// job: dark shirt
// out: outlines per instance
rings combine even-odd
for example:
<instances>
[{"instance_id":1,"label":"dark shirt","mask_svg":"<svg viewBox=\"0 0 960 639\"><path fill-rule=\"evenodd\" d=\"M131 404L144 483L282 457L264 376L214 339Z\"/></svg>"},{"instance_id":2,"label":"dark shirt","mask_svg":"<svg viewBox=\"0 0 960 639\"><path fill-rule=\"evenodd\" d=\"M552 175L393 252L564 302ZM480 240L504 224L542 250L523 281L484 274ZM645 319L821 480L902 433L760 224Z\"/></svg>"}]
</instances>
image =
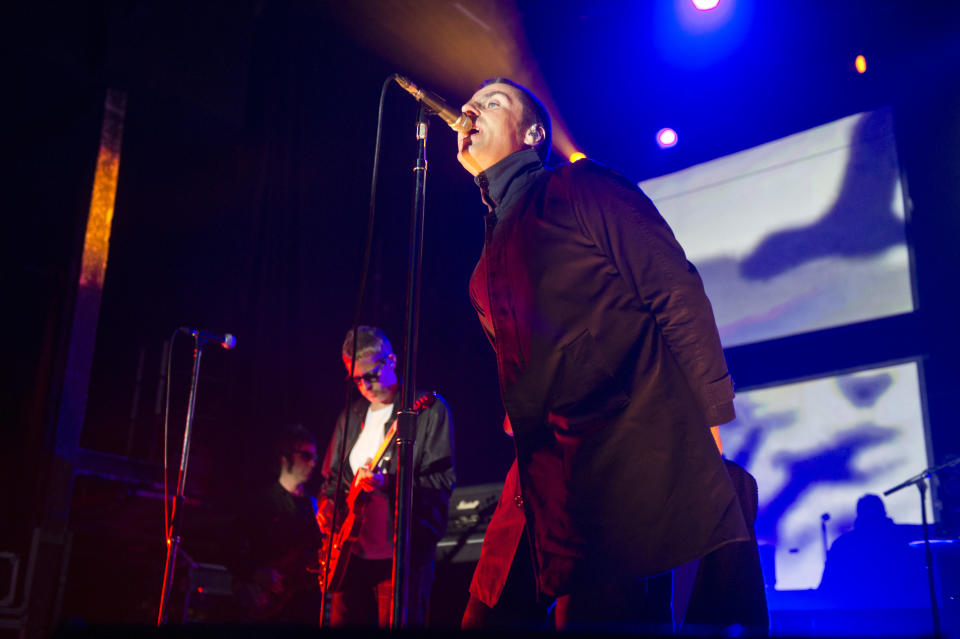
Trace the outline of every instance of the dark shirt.
<instances>
[{"instance_id":1,"label":"dark shirt","mask_svg":"<svg viewBox=\"0 0 960 639\"><path fill-rule=\"evenodd\" d=\"M654 575L700 557L725 543L749 538L735 494L708 427L733 419L733 392L711 308L698 275L655 207L636 186L604 167L585 160L553 170L545 169L532 149L514 153L476 178L488 212L484 248L470 283L470 296L496 354L503 404L514 430L517 455L516 495L505 495L498 512L505 517L505 504L522 504L523 519L510 514L511 530L526 524L531 540L539 588L548 595L564 594L580 573L622 574L626 578ZM471 590L489 605L495 602L505 574L481 565ZM489 561L504 563L497 550L484 548Z\"/></svg>"},{"instance_id":2,"label":"dark shirt","mask_svg":"<svg viewBox=\"0 0 960 639\"><path fill-rule=\"evenodd\" d=\"M310 497L292 495L277 481L269 487L259 492L251 499L246 515L249 546L249 563L252 568L273 568L285 573L288 569L305 572L306 567L317 565L317 553L323 538L316 522L314 504Z\"/></svg>"},{"instance_id":3,"label":"dark shirt","mask_svg":"<svg viewBox=\"0 0 960 639\"><path fill-rule=\"evenodd\" d=\"M291 495L278 481L256 493L248 501L240 522L242 542L236 568L236 599L244 619L250 621L316 624L320 593L315 571L318 564L318 554L323 538L316 521L314 501L311 497ZM278 584L272 584L274 573L279 577Z\"/></svg>"}]
</instances>

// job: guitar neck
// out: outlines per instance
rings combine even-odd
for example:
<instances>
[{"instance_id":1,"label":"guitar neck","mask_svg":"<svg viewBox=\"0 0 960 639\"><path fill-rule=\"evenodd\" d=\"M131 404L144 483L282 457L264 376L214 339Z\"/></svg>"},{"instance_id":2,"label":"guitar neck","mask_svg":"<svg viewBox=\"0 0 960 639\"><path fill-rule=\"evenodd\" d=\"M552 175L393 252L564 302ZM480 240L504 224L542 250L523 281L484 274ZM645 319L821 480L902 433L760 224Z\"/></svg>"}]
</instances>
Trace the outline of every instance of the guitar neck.
<instances>
[{"instance_id":1,"label":"guitar neck","mask_svg":"<svg viewBox=\"0 0 960 639\"><path fill-rule=\"evenodd\" d=\"M380 464L384 455L392 442L397 430L397 421L395 416L391 425L385 436L383 441L372 460L370 467L375 468Z\"/></svg>"}]
</instances>

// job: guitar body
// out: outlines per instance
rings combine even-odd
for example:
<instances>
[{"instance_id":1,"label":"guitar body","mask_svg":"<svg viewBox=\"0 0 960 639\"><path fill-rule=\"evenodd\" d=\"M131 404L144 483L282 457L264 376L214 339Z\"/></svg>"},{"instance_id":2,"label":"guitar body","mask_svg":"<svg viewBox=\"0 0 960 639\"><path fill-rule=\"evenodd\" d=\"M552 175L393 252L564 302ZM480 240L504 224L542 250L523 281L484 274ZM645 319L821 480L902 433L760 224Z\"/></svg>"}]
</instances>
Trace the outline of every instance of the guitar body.
<instances>
[{"instance_id":1,"label":"guitar body","mask_svg":"<svg viewBox=\"0 0 960 639\"><path fill-rule=\"evenodd\" d=\"M253 579L237 585L234 593L242 603L247 615L252 621L263 622L272 620L281 612L291 598L298 593L317 587L311 573L317 570L309 567L310 557L300 552L281 561L274 567L263 567L257 570Z\"/></svg>"},{"instance_id":2,"label":"guitar body","mask_svg":"<svg viewBox=\"0 0 960 639\"><path fill-rule=\"evenodd\" d=\"M339 529L334 535L330 558L329 570L324 571L324 564L323 560L324 548L320 548L320 586L326 592L337 592L341 589L352 552L352 548L358 537L362 519L367 500L355 483L347 499L348 513ZM324 587L324 573L326 573L326 579L327 587Z\"/></svg>"},{"instance_id":3,"label":"guitar body","mask_svg":"<svg viewBox=\"0 0 960 639\"><path fill-rule=\"evenodd\" d=\"M320 572L318 578L321 589L326 593L338 592L342 587L352 552L352 548L358 537L368 496L359 486L356 477L346 498L347 514L341 526L333 535L332 546L329 550L329 566L325 565L326 544L319 551ZM370 464L371 469L379 467L384 455L392 443L396 432L396 418L394 418L381 446ZM419 412L433 405L437 398L436 392L420 397L414 404L413 410Z\"/></svg>"}]
</instances>

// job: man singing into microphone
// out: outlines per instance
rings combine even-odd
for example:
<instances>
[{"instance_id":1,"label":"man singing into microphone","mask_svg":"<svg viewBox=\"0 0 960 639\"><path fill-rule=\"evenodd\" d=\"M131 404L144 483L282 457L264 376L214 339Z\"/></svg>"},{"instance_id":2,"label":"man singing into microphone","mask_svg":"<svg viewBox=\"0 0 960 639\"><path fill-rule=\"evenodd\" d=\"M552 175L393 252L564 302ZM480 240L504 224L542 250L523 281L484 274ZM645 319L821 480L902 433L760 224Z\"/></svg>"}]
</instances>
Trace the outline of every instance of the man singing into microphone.
<instances>
[{"instance_id":1,"label":"man singing into microphone","mask_svg":"<svg viewBox=\"0 0 960 639\"><path fill-rule=\"evenodd\" d=\"M555 601L555 624L562 630L654 623L670 624L669 591L657 593L655 578L729 543L750 538L720 453L716 427L733 419L733 392L711 308L698 275L654 205L632 182L587 159L551 170L544 165L551 146L551 122L541 102L526 89L506 79L487 80L461 109L474 121L472 129L458 134L458 160L474 177L487 211L485 244L470 282L470 296L496 353L508 434L513 435L517 458L509 472L499 506L487 531L463 623L465 628L511 624L500 611L515 604L516 581L532 573L528 597Z\"/></svg>"}]
</instances>

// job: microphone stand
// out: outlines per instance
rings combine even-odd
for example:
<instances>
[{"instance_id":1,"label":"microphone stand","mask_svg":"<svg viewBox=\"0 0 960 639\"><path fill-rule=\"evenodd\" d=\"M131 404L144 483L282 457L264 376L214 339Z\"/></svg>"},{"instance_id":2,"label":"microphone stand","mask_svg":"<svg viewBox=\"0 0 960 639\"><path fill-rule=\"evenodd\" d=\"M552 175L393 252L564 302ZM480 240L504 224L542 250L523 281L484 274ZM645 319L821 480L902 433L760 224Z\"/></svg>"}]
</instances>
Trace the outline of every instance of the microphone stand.
<instances>
[{"instance_id":1,"label":"microphone stand","mask_svg":"<svg viewBox=\"0 0 960 639\"><path fill-rule=\"evenodd\" d=\"M931 467L891 488L885 491L882 495L887 496L911 485L916 485L919 490L925 553L925 561L931 605L933 636L938 637L942 636L939 609L936 593L933 565L933 557L931 549L929 529L925 507L927 486L925 480L943 469L960 463L960 457L936 466Z\"/></svg>"},{"instance_id":2,"label":"microphone stand","mask_svg":"<svg viewBox=\"0 0 960 639\"><path fill-rule=\"evenodd\" d=\"M408 594L413 477L413 451L416 433L416 412L413 408L419 328L420 293L427 162L426 149L429 109L420 101L416 130L418 150L414 169L415 183L410 228L408 285L406 303L407 316L406 321L404 370L402 375L396 437L397 473L394 546L392 578L393 600L390 628L396 630L406 627Z\"/></svg>"},{"instance_id":3,"label":"microphone stand","mask_svg":"<svg viewBox=\"0 0 960 639\"><path fill-rule=\"evenodd\" d=\"M194 333L193 366L181 456L177 489L172 504L171 520L166 539L167 549L160 606L157 621L158 627L166 624L176 561L181 540L182 512L181 504L184 503L185 483L190 450L193 420L194 420L199 372L203 346L209 341L207 337Z\"/></svg>"},{"instance_id":4,"label":"microphone stand","mask_svg":"<svg viewBox=\"0 0 960 639\"><path fill-rule=\"evenodd\" d=\"M827 523L830 519L830 513L823 513L821 516L821 539L825 564L826 564L828 553Z\"/></svg>"}]
</instances>

